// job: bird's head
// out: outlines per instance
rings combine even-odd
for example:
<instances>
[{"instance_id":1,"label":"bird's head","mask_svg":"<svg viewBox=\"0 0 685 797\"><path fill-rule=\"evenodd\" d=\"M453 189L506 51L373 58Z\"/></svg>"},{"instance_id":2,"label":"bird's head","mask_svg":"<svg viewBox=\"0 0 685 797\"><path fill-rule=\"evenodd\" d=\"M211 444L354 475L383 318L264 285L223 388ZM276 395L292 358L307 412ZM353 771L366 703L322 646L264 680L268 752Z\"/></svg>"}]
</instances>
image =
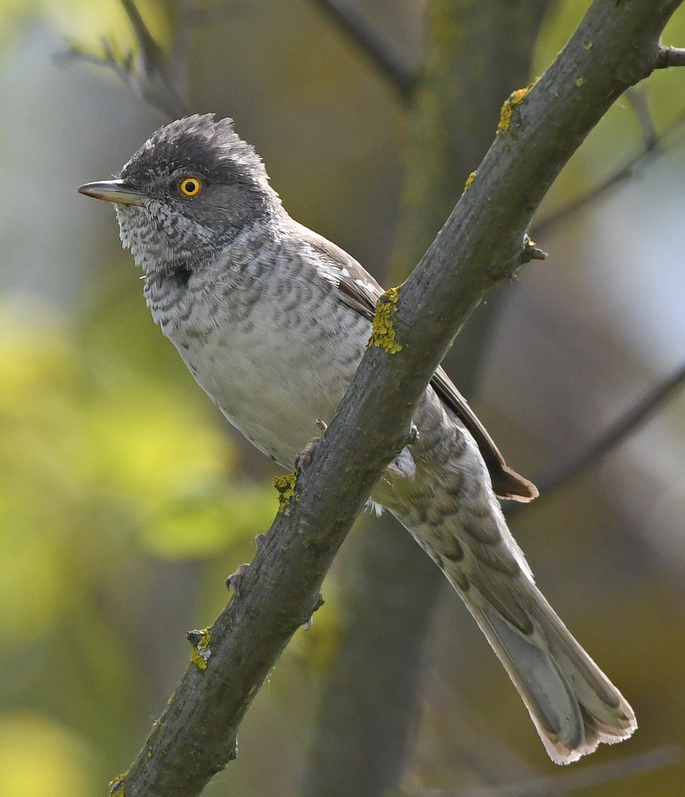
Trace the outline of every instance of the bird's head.
<instances>
[{"instance_id":1,"label":"bird's head","mask_svg":"<svg viewBox=\"0 0 685 797\"><path fill-rule=\"evenodd\" d=\"M272 217L281 202L270 186L264 165L254 149L235 133L230 118L215 121L212 114L188 116L158 129L126 164L117 179L86 184L78 188L79 193L115 203L122 244L134 254L137 265L148 271L162 271L183 268L196 269L203 263L213 262L223 249L244 231Z\"/></svg>"}]
</instances>

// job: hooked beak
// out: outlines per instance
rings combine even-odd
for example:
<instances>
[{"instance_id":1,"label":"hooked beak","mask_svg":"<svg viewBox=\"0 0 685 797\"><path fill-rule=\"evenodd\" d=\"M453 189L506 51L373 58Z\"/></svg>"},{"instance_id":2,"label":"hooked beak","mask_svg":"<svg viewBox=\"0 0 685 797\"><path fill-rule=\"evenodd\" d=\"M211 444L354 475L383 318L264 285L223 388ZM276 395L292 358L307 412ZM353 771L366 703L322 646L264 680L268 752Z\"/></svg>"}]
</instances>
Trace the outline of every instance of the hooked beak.
<instances>
[{"instance_id":1,"label":"hooked beak","mask_svg":"<svg viewBox=\"0 0 685 797\"><path fill-rule=\"evenodd\" d=\"M138 205L143 205L148 198L145 194L133 188L122 180L114 180L95 182L85 184L77 188L77 192L94 198L119 204Z\"/></svg>"}]
</instances>

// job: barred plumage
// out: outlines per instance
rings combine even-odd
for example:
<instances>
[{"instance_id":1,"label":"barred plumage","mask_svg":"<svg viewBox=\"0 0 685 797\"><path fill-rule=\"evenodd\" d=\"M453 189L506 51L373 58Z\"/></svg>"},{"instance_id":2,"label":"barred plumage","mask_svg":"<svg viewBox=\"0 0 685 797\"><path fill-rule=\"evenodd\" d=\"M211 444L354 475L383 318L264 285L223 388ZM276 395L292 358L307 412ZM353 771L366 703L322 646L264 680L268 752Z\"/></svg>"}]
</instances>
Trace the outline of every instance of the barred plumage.
<instances>
[{"instance_id":1,"label":"barred plumage","mask_svg":"<svg viewBox=\"0 0 685 797\"><path fill-rule=\"evenodd\" d=\"M369 338L374 307L382 289L358 263L338 247L293 221L283 208L255 151L233 133L232 122L207 115L181 119L157 131L124 167L120 179L81 187L85 194L116 203L122 242L145 273L145 297L156 322L175 346L200 385L228 418L256 447L288 469L317 431L317 420L329 421L354 373ZM371 497L398 518L447 576L468 607L521 694L550 757L558 763L568 763L594 750L599 742L615 743L630 736L637 726L630 706L573 638L536 587L526 560L508 529L495 494L524 501L536 497L535 486L508 468L489 436L445 373L438 369L413 418L420 435L388 469ZM190 196L182 192L183 181L190 178L199 191Z\"/></svg>"}]
</instances>

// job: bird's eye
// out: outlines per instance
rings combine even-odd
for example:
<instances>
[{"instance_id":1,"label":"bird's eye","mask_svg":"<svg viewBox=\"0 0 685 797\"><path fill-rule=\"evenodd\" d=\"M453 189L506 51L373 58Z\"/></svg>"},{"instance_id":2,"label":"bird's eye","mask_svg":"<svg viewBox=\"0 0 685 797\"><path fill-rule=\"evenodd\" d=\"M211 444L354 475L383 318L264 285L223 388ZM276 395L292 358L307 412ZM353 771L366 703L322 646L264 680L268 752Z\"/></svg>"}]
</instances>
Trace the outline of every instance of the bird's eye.
<instances>
[{"instance_id":1,"label":"bird's eye","mask_svg":"<svg viewBox=\"0 0 685 797\"><path fill-rule=\"evenodd\" d=\"M189 198L193 198L200 194L203 188L202 182L198 177L192 176L193 177L188 176L181 179L179 183L179 189L182 195Z\"/></svg>"}]
</instances>

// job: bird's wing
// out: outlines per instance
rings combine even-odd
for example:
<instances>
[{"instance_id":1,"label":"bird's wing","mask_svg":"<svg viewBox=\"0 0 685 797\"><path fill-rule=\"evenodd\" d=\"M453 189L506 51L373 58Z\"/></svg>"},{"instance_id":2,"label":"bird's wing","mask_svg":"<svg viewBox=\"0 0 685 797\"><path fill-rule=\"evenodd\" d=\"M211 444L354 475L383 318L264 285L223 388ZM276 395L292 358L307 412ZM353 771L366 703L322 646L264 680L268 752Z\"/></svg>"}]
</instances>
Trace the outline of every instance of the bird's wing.
<instances>
[{"instance_id":1,"label":"bird's wing","mask_svg":"<svg viewBox=\"0 0 685 797\"><path fill-rule=\"evenodd\" d=\"M526 502L536 498L539 492L533 483L507 466L504 458L485 428L441 366L436 371L431 381L431 385L447 407L454 412L476 440L491 477L493 488L498 496ZM342 301L370 320L374 319L375 305L384 291L378 282L353 258L339 247L316 233L298 224L298 235L321 254L331 269L330 275L333 279Z\"/></svg>"},{"instance_id":2,"label":"bird's wing","mask_svg":"<svg viewBox=\"0 0 685 797\"><path fill-rule=\"evenodd\" d=\"M442 367L438 367L430 383L444 403L457 415L468 429L476 441L490 474L493 488L498 496L523 502L527 502L539 496L537 487L529 480L519 474L507 465L501 453L487 431Z\"/></svg>"}]
</instances>

